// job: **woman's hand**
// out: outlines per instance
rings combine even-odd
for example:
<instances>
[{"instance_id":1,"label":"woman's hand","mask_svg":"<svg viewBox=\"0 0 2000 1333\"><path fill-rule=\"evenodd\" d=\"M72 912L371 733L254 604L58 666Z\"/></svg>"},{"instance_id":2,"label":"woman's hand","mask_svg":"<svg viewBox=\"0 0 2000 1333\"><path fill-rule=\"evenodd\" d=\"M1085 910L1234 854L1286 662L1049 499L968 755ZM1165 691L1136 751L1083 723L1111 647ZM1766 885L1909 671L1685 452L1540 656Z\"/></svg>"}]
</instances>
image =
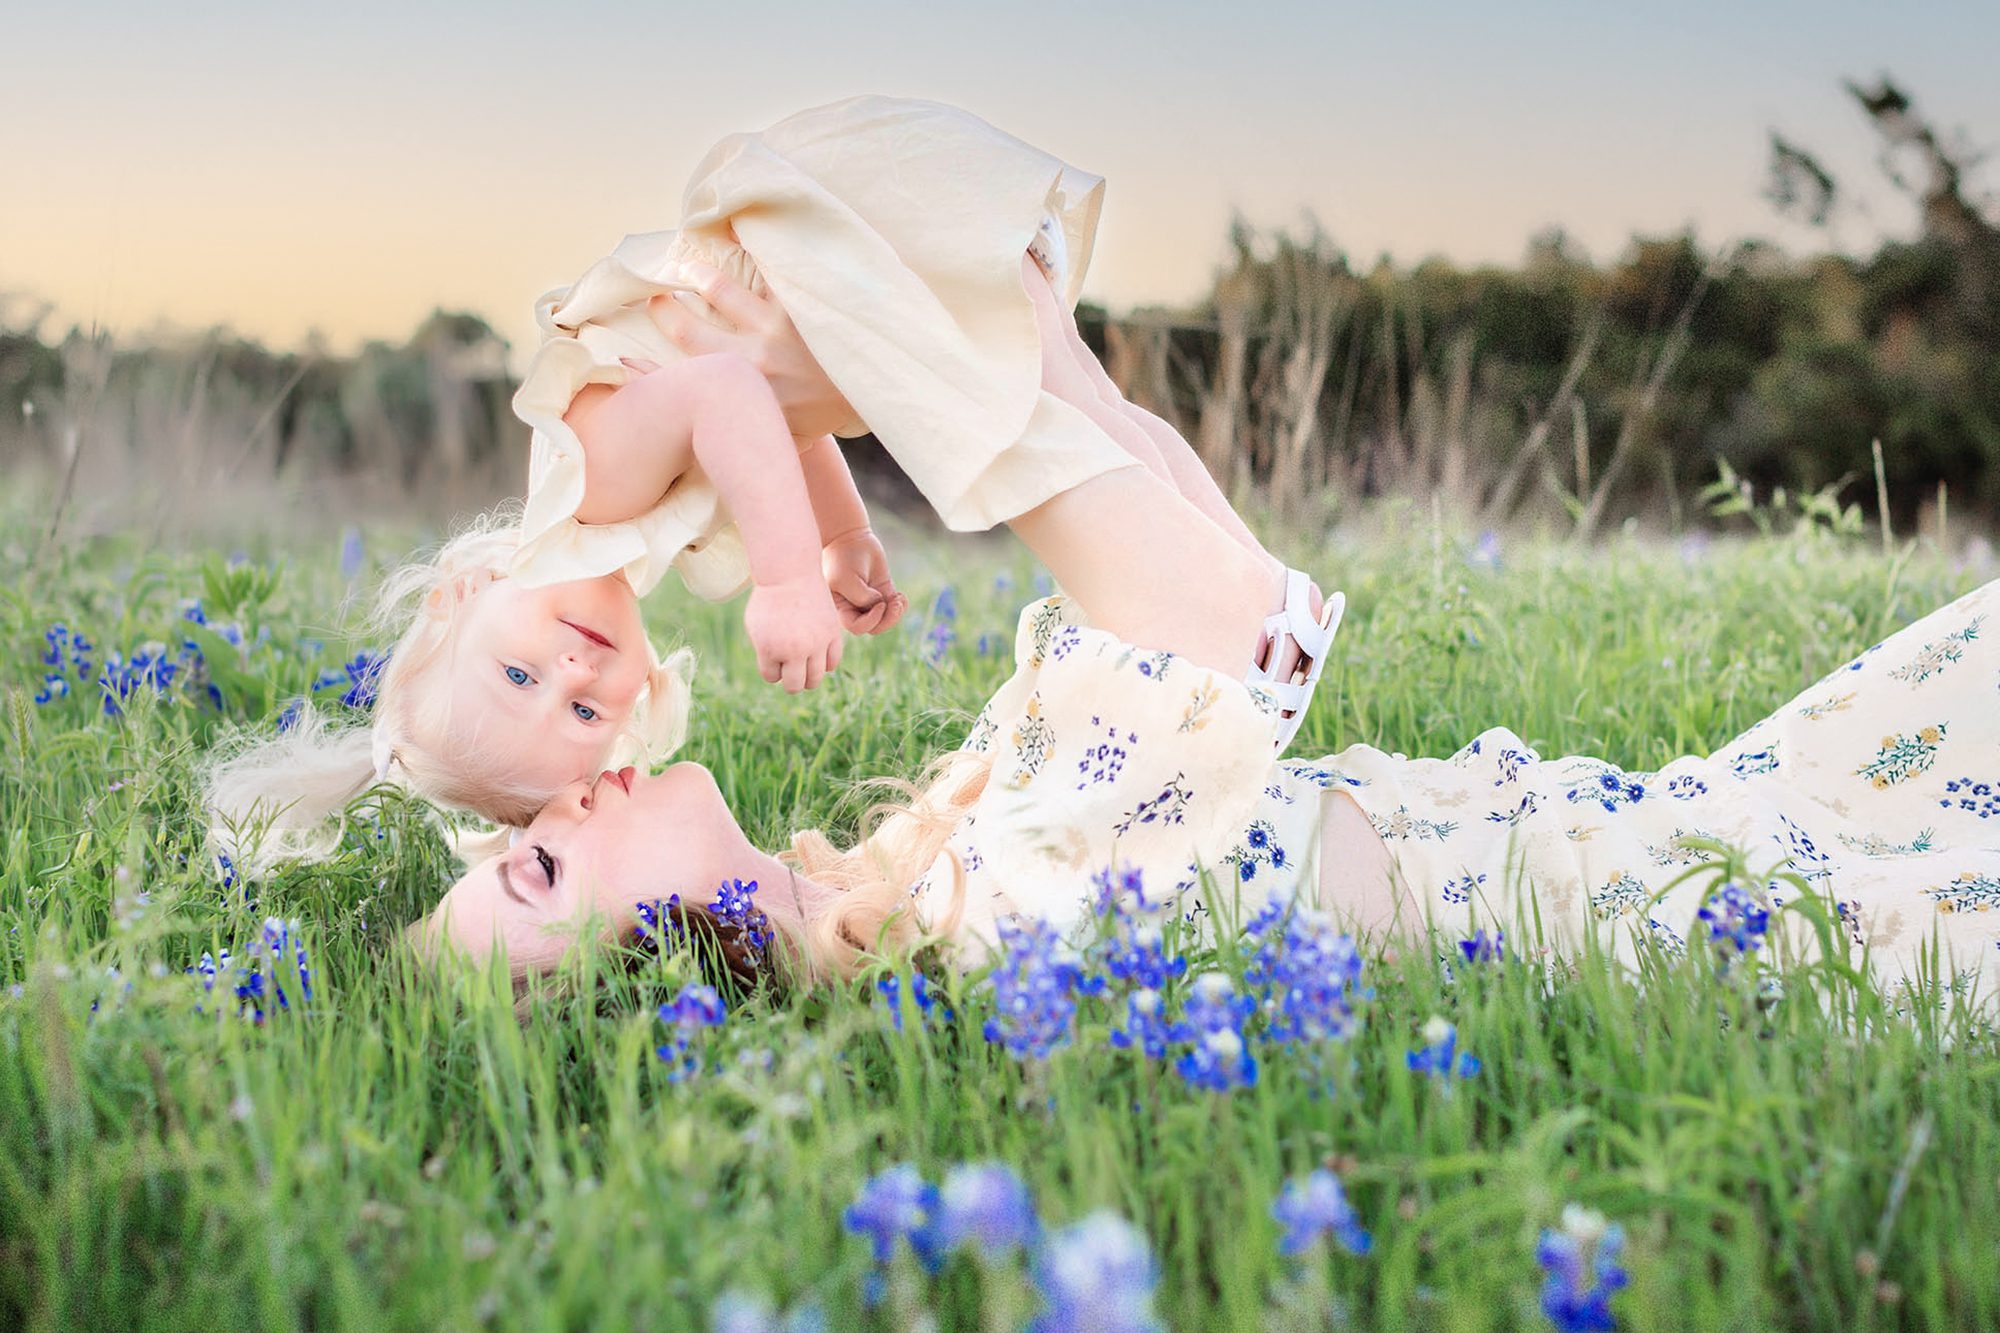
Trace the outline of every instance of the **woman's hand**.
<instances>
[{"instance_id":1,"label":"woman's hand","mask_svg":"<svg viewBox=\"0 0 2000 1333\"><path fill-rule=\"evenodd\" d=\"M773 297L755 295L718 270L705 264L689 263L682 270L703 301L733 328L719 327L670 297L655 297L647 309L656 326L680 350L690 356L721 352L732 352L753 363L770 385L794 435L802 438L855 433L856 414L807 349L791 319Z\"/></svg>"},{"instance_id":2,"label":"woman's hand","mask_svg":"<svg viewBox=\"0 0 2000 1333\"><path fill-rule=\"evenodd\" d=\"M789 694L817 687L824 675L836 668L842 652L841 624L826 586L819 578L810 576L778 583L754 585L744 616L746 630L755 648L759 672L767 682L781 683Z\"/></svg>"},{"instance_id":3,"label":"woman's hand","mask_svg":"<svg viewBox=\"0 0 2000 1333\"><path fill-rule=\"evenodd\" d=\"M850 634L878 634L898 623L908 606L907 598L897 591L890 576L886 552L872 530L865 528L838 537L823 546L822 563L825 581L840 619Z\"/></svg>"}]
</instances>

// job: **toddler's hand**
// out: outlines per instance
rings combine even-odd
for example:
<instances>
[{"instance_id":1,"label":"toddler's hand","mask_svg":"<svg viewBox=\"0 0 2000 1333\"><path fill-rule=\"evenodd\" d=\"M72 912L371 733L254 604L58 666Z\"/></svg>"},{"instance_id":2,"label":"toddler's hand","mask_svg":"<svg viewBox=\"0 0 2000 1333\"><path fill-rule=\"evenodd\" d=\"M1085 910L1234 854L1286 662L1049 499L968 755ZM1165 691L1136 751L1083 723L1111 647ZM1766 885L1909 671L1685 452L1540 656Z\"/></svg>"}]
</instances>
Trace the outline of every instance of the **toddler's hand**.
<instances>
[{"instance_id":1,"label":"toddler's hand","mask_svg":"<svg viewBox=\"0 0 2000 1333\"><path fill-rule=\"evenodd\" d=\"M879 634L898 622L907 608L907 598L897 591L890 576L886 552L872 530L864 528L838 537L824 546L822 556L824 578L840 619L850 634Z\"/></svg>"},{"instance_id":2,"label":"toddler's hand","mask_svg":"<svg viewBox=\"0 0 2000 1333\"><path fill-rule=\"evenodd\" d=\"M780 583L755 585L749 597L743 621L756 651L759 673L767 682L781 683L789 694L816 687L825 674L836 668L842 652L841 624L827 587L821 579L809 576Z\"/></svg>"}]
</instances>

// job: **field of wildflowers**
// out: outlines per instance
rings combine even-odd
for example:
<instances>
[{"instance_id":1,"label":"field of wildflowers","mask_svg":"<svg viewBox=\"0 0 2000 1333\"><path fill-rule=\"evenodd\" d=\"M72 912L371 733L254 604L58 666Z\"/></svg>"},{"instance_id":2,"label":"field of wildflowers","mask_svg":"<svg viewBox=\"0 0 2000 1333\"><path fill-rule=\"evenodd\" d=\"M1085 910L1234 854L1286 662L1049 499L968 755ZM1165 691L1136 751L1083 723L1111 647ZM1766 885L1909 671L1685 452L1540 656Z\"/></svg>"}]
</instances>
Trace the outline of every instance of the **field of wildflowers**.
<instances>
[{"instance_id":1,"label":"field of wildflowers","mask_svg":"<svg viewBox=\"0 0 2000 1333\"><path fill-rule=\"evenodd\" d=\"M1529 921L1382 953L1307 912L1264 912L1205 945L1135 876L1080 876L1098 927L1080 946L1022 922L995 964L962 974L932 958L890 959L857 983L805 992L743 987L681 936L665 903L636 934L518 999L503 975L427 972L397 947L397 933L446 883L449 859L433 818L389 793L356 803L334 861L251 878L207 848L195 802L197 764L238 725L281 726L298 700L365 712L376 658L342 631L374 564L402 554L392 536L355 537L335 551L157 555L115 541L54 551L0 541L0 1327L955 1329L1418 1329L1993 1328L2000 1313L2000 1048L1962 1009L1893 1017L1845 970L1778 955L1758 901L1717 881L1704 947L1630 977L1591 955L1552 968ZM1508 724L1545 753L1591 753L1641 769L1726 739L1829 667L1995 571L1920 549L1886 557L1814 529L1753 541L1576 549L1460 539L1408 522L1419 535L1330 545L1309 563L1350 595L1341 648L1296 753L1360 742L1444 754L1488 724ZM858 778L914 775L1006 673L1012 614L1036 589L1010 555L912 549L898 570L916 605L898 633L855 644L825 689L793 699L757 680L732 609L656 597L654 626L702 656L689 756L710 765L750 832L769 846L806 824L852 829L872 796ZM755 884L717 885L715 910L758 934Z\"/></svg>"}]
</instances>

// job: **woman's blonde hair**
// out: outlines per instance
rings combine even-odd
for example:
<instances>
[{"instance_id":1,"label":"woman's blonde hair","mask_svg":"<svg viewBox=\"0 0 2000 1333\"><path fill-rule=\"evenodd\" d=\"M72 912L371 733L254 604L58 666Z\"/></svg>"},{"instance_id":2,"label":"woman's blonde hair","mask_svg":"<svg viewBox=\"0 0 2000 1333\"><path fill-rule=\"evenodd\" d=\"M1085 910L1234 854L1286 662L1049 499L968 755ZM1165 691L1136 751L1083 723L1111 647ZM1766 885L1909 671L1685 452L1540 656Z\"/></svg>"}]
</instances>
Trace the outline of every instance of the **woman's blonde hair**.
<instances>
[{"instance_id":1,"label":"woman's blonde hair","mask_svg":"<svg viewBox=\"0 0 2000 1333\"><path fill-rule=\"evenodd\" d=\"M520 538L518 520L504 508L484 516L443 545L432 558L406 564L385 579L369 623L377 636L397 639L377 678L372 720L365 724L337 723L306 705L288 729L274 736L246 733L221 751L205 777L213 838L241 867L258 869L286 859L315 859L331 854L341 837L341 816L350 801L380 781L396 785L443 806L471 812L497 827L477 834L455 834L455 850L469 861L504 848L509 828L525 827L555 793L514 779L470 738L454 732L439 688L467 591L507 574ZM649 680L622 733L612 741L606 767L628 760L651 763L669 756L685 740L694 658L685 648L662 659L649 645Z\"/></svg>"},{"instance_id":2,"label":"woman's blonde hair","mask_svg":"<svg viewBox=\"0 0 2000 1333\"><path fill-rule=\"evenodd\" d=\"M841 851L819 830L798 832L782 858L833 896L808 915L802 938L794 941L810 974L852 975L871 956L914 949L926 939L950 937L964 910L964 870L955 853L947 856L952 882L927 888L948 906L922 927L917 921L912 896L913 883L936 863L950 836L984 791L992 767L990 754L958 749L933 761L921 785L889 781L879 784L901 791L906 800L877 805L865 817L872 830L852 847Z\"/></svg>"}]
</instances>

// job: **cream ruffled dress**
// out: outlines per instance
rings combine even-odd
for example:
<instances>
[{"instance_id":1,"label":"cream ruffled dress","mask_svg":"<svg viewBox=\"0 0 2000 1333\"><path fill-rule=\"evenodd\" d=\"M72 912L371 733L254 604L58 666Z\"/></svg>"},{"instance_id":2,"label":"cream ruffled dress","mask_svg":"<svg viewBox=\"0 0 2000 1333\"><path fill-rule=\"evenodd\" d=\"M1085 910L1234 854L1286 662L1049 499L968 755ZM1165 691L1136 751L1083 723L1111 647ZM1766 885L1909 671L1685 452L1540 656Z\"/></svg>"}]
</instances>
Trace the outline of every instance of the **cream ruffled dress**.
<instances>
[{"instance_id":1,"label":"cream ruffled dress","mask_svg":"<svg viewBox=\"0 0 2000 1333\"><path fill-rule=\"evenodd\" d=\"M1017 634L1017 670L981 712L964 746L993 757L988 787L916 888L920 915L936 918L959 868L965 889L962 937L991 946L995 919L1016 912L1071 926L1088 911L1091 874L1114 864L1141 868L1150 892L1179 891L1188 910L1208 912L1198 867L1237 892L1230 919L1273 901L1317 897L1323 803L1335 789L1357 801L1390 851L1395 877L1422 914L1454 937L1501 928L1514 949L1575 953L1591 932L1619 959L1634 964L1644 941L1675 954L1707 936L1700 913L1715 876L1687 873L1710 857L1689 839L1717 841L1748 852L1756 893L1773 909L1810 892L1892 988L1921 973L1935 944L1946 984L1991 995L2000 944L2000 582L1994 582L1912 624L1833 673L1714 754L1635 773L1588 756L1545 759L1509 729L1487 730L1449 759L1411 759L1359 744L1322 760L1271 761L1268 696L1169 654L1140 650L1092 627L1061 597L1029 606ZM1803 942L1811 933L1799 912L1778 912L1771 923Z\"/></svg>"},{"instance_id":2,"label":"cream ruffled dress","mask_svg":"<svg viewBox=\"0 0 2000 1333\"><path fill-rule=\"evenodd\" d=\"M1078 411L1041 391L1041 347L1019 269L1023 253L1034 253L1066 302L1075 304L1094 241L1104 183L954 107L927 102L864 96L804 112L758 133L727 137L710 152L686 189L680 230L630 235L572 285L543 296L535 310L543 340L513 404L533 430L529 490L515 575L537 584L623 571L643 595L673 566L696 595L720 601L748 580L742 543L710 482L697 468L683 475L651 511L629 524L582 525L574 518L584 487L582 446L561 418L583 385L625 383L624 357L665 363L679 356L646 314L650 298L690 292L684 265L699 260L780 301L811 352L859 416L842 434L874 433L951 529L983 530L1133 459Z\"/></svg>"}]
</instances>

